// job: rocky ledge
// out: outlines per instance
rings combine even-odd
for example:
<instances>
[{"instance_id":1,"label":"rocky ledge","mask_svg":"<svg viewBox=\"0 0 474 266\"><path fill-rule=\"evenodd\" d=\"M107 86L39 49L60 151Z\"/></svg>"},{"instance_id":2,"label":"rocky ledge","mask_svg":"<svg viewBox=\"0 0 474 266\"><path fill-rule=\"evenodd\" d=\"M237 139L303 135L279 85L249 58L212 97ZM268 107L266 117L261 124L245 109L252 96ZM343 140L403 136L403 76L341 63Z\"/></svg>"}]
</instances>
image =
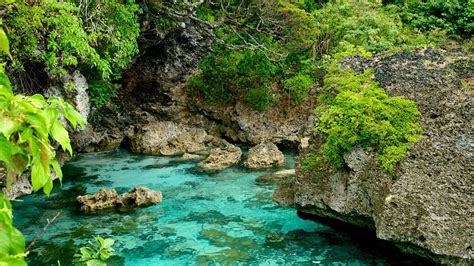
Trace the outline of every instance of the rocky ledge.
<instances>
[{"instance_id":1,"label":"rocky ledge","mask_svg":"<svg viewBox=\"0 0 474 266\"><path fill-rule=\"evenodd\" d=\"M352 68L358 71L369 68L374 68L376 78L391 96L403 96L416 102L422 116L419 121L425 132L424 138L413 146L408 156L399 163L394 173L383 172L372 154L358 147L344 156L347 168L338 170L329 164L319 169L307 170L297 167L295 179L282 182L273 196L277 202L293 207L304 213L337 220L373 229L378 238L390 241L398 246L404 251L430 258L438 263L449 264L472 264L474 260L474 166L473 162L474 148L474 135L472 124L474 113L472 93L474 66L473 60L458 54L447 54L430 48L412 53L383 54L370 58L349 58L342 62L343 66ZM309 152L320 149L325 139L316 135L311 138L309 145L300 155L300 160Z\"/></svg>"},{"instance_id":2,"label":"rocky ledge","mask_svg":"<svg viewBox=\"0 0 474 266\"><path fill-rule=\"evenodd\" d=\"M93 212L98 210L116 208L118 209L144 207L155 205L162 201L163 196L161 192L149 189L143 186L139 186L121 195L118 194L115 189L111 189L107 190L103 189L99 189L95 194L90 195L78 196L76 200L79 206L80 211L85 212Z\"/></svg>"}]
</instances>

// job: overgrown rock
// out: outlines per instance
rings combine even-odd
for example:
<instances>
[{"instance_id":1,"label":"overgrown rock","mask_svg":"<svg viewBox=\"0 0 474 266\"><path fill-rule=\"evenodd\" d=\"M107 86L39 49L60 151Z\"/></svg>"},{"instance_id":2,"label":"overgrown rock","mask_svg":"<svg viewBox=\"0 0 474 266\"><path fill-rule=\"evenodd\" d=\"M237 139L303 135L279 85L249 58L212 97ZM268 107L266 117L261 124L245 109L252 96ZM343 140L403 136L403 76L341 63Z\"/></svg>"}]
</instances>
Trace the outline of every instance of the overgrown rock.
<instances>
[{"instance_id":1,"label":"overgrown rock","mask_svg":"<svg viewBox=\"0 0 474 266\"><path fill-rule=\"evenodd\" d=\"M294 207L303 212L323 217L327 217L374 229L378 237L393 242L403 250L434 259L438 263L454 264L452 263L471 264L474 259L473 225L474 209L474 177L473 173L474 135L472 129L473 106L472 95L472 83L474 79L474 61L459 54L448 54L432 49L423 49L412 53L382 54L367 59L359 57L345 59L341 65L360 71L373 67L377 80L391 96L402 96L415 101L422 115L419 121L425 132L424 138L413 146L407 157L403 159L393 173L387 173L382 170L374 155L359 148L343 156L348 168L338 169L329 164L323 164L317 169L310 170L299 167L294 181L281 184L274 194L274 199L280 203ZM323 136L316 135L311 138L308 148L300 154L300 165L306 154L317 152L324 143Z\"/></svg>"},{"instance_id":2,"label":"overgrown rock","mask_svg":"<svg viewBox=\"0 0 474 266\"><path fill-rule=\"evenodd\" d=\"M247 160L244 162L244 166L248 168L254 169L258 169L271 167L278 166L284 163L285 158L283 154L276 145L270 142L264 142L266 143L261 143L255 146L250 149L247 156Z\"/></svg>"}]
</instances>

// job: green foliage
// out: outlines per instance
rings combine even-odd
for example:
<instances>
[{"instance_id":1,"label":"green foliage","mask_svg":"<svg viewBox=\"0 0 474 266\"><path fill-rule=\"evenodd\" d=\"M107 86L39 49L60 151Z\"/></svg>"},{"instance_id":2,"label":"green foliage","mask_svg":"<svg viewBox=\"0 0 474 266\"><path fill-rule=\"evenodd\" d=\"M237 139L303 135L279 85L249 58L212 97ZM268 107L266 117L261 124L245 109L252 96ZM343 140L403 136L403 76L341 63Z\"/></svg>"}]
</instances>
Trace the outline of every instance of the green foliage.
<instances>
[{"instance_id":1,"label":"green foliage","mask_svg":"<svg viewBox=\"0 0 474 266\"><path fill-rule=\"evenodd\" d=\"M344 166L343 154L358 146L377 153L376 159L380 161L382 168L389 171L394 169L396 163L404 157L411 146L417 141L421 139L422 129L415 121L420 115L414 102L407 100L402 97L390 97L373 80L373 73L369 69L360 75L349 69L340 69L335 63L324 78L324 91L319 100L322 106L317 109L322 114L316 126L317 130L327 136L323 151L325 157L339 167Z\"/></svg>"},{"instance_id":2,"label":"green foliage","mask_svg":"<svg viewBox=\"0 0 474 266\"><path fill-rule=\"evenodd\" d=\"M295 104L298 104L302 102L306 97L309 90L310 86L312 86L314 82L311 76L306 74L302 74L300 73L284 81L284 84L286 92L291 96L292 100Z\"/></svg>"},{"instance_id":3,"label":"green foliage","mask_svg":"<svg viewBox=\"0 0 474 266\"><path fill-rule=\"evenodd\" d=\"M69 68L81 68L88 78L103 82L109 82L120 77L121 71L127 67L134 55L138 53L137 39L139 34L139 27L137 15L140 11L139 7L132 1L116 1L112 0L92 1L74 0L64 1L48 0L39 5L28 4L24 1L16 1L3 16L8 35L12 44L12 54L15 59L14 65L20 72L25 71L24 63L30 61L41 62L47 67L48 73L54 77L59 77L66 73ZM103 90L100 94L111 94L111 92ZM111 97L107 95L103 97Z\"/></svg>"},{"instance_id":4,"label":"green foliage","mask_svg":"<svg viewBox=\"0 0 474 266\"><path fill-rule=\"evenodd\" d=\"M107 265L106 261L109 257L113 255L114 251L115 250L111 247L115 244L115 240L108 238L105 239L100 236L96 236L94 242L89 241L87 245L80 248L80 253L73 255L78 258L78 264L83 265L94 266Z\"/></svg>"},{"instance_id":5,"label":"green foliage","mask_svg":"<svg viewBox=\"0 0 474 266\"><path fill-rule=\"evenodd\" d=\"M405 25L400 15L400 8L394 5L383 5L378 1L339 0L335 1L307 1L303 0L293 1L229 1L223 1L225 8L218 4L202 4L198 10L200 18L210 22L226 22L217 24L215 32L220 40L219 48L214 50L200 65L202 73L191 78L191 89L198 95L212 102L222 102L231 103L244 99L250 102L259 110L264 110L268 105L267 90L261 86L271 87L275 99L285 99L282 94L288 94L295 105L303 102L309 89L317 81L316 72L317 68L323 69L342 57L357 54L368 56L378 52L398 50L416 46L437 45L445 41L445 31L433 30L425 35Z\"/></svg>"},{"instance_id":6,"label":"green foliage","mask_svg":"<svg viewBox=\"0 0 474 266\"><path fill-rule=\"evenodd\" d=\"M254 106L257 110L262 111L263 111L269 108L274 101L274 95L269 91L268 86L261 86L261 87L249 90L247 96L246 94L245 100Z\"/></svg>"},{"instance_id":7,"label":"green foliage","mask_svg":"<svg viewBox=\"0 0 474 266\"><path fill-rule=\"evenodd\" d=\"M461 36L470 37L474 32L474 1L470 0L433 0L425 1L419 0L403 1L397 0L399 1L392 1L400 7L400 14L403 21L412 27L420 30L426 32L436 29L446 30L451 36Z\"/></svg>"},{"instance_id":8,"label":"green foliage","mask_svg":"<svg viewBox=\"0 0 474 266\"><path fill-rule=\"evenodd\" d=\"M382 8L381 4L367 1L362 1L340 0L338 1L330 2L322 8L314 12L313 15L318 22L318 29L319 31L317 51L320 54L332 54L344 52L359 47L369 52L378 52L408 45L423 45L428 43L423 36L406 28L395 11L388 8Z\"/></svg>"},{"instance_id":9,"label":"green foliage","mask_svg":"<svg viewBox=\"0 0 474 266\"><path fill-rule=\"evenodd\" d=\"M307 170L312 170L317 168L320 164L324 158L319 154L315 153L310 153L305 156L306 157L302 160L301 165L302 167Z\"/></svg>"},{"instance_id":10,"label":"green foliage","mask_svg":"<svg viewBox=\"0 0 474 266\"><path fill-rule=\"evenodd\" d=\"M25 241L23 235L13 226L12 215L12 208L11 204L8 199L4 194L0 192L0 265L27 265L23 258L28 254L25 251Z\"/></svg>"},{"instance_id":11,"label":"green foliage","mask_svg":"<svg viewBox=\"0 0 474 266\"><path fill-rule=\"evenodd\" d=\"M267 108L271 102L272 96L267 88L275 72L275 67L262 52L250 50L237 51L228 49L218 48L200 63L201 74L192 77L190 83L191 89L207 100L227 103L236 101L247 95L246 100L258 109L263 110Z\"/></svg>"},{"instance_id":12,"label":"green foliage","mask_svg":"<svg viewBox=\"0 0 474 266\"><path fill-rule=\"evenodd\" d=\"M91 102L93 106L102 106L108 103L110 103L113 98L117 96L117 90L119 86L119 85L110 82L94 80L90 80L88 86L88 93L90 97Z\"/></svg>"},{"instance_id":13,"label":"green foliage","mask_svg":"<svg viewBox=\"0 0 474 266\"><path fill-rule=\"evenodd\" d=\"M78 124L84 127L84 119L71 105L60 98L52 97L46 100L42 95L38 94L32 96L14 95L8 78L4 72L2 64L0 68L0 160L7 169L7 180L6 185L8 189L17 176L31 166L31 179L34 191L42 189L48 196L53 186L51 175L51 167L61 181L62 177L61 168L55 158L56 153L50 142L55 141L65 150L72 154L72 150L67 130L60 121L60 117L64 117L75 129ZM4 48L3 53L9 52Z\"/></svg>"}]
</instances>

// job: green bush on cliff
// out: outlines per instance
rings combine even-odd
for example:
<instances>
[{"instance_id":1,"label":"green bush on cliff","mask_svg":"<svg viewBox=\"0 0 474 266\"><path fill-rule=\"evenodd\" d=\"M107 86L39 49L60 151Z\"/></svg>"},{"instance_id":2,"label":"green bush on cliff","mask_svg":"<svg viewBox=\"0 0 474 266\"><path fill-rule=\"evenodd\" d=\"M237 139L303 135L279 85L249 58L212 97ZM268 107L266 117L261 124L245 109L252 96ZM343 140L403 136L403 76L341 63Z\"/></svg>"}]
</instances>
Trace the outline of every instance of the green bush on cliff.
<instances>
[{"instance_id":1,"label":"green bush on cliff","mask_svg":"<svg viewBox=\"0 0 474 266\"><path fill-rule=\"evenodd\" d=\"M94 80L103 84L105 89L111 87L108 83L119 78L122 70L126 68L138 51L137 39L140 31L137 16L141 9L132 1L116 1L112 0L98 1L69 0L65 1L46 0L37 5L30 1L16 1L8 6L2 16L7 34L11 41L14 61L12 73L18 81L16 82L23 91L32 91L32 87L44 81L38 80L37 73L46 68L47 74L54 78L60 77L68 71L79 68L89 80ZM100 94L108 94L112 91L103 89ZM96 95L91 95L93 102Z\"/></svg>"},{"instance_id":2,"label":"green bush on cliff","mask_svg":"<svg viewBox=\"0 0 474 266\"><path fill-rule=\"evenodd\" d=\"M275 99L291 99L295 105L303 102L309 89L317 80L314 70L326 63L334 61L337 56L351 54L358 51L363 51L367 54L419 45L429 45L440 40L439 38L432 41L420 32L413 30L405 25L400 17L400 10L394 5L383 6L380 2L368 1L340 0L335 1L251 1L223 1L226 7L223 11L221 5L211 3L201 5L198 11L200 18L216 25L215 33L219 40L219 48L214 50L200 65L201 73L193 77L191 86L194 93L212 102L233 102L251 97L251 104L261 111L268 107L267 97L260 97L262 101L252 95L262 94L271 81Z\"/></svg>"},{"instance_id":3,"label":"green bush on cliff","mask_svg":"<svg viewBox=\"0 0 474 266\"><path fill-rule=\"evenodd\" d=\"M469 38L474 32L474 1L470 0L432 0L428 1L418 0L405 1L399 0L392 0L384 2L396 4L399 8L400 16L405 23L411 27L418 29L424 32L428 32L437 29L445 30L452 36L463 36Z\"/></svg>"},{"instance_id":4,"label":"green bush on cliff","mask_svg":"<svg viewBox=\"0 0 474 266\"><path fill-rule=\"evenodd\" d=\"M316 110L321 114L315 129L326 136L326 141L323 148L323 154L331 162L340 167L344 165L343 154L350 151L356 146L360 146L369 151L377 153L376 159L380 161L382 168L389 171L394 169L396 163L400 161L415 142L421 139L422 129L415 121L420 115L415 103L402 97L390 97L375 81L371 69L359 74L349 69L342 69L333 63L324 79L324 93L320 96L319 101L322 105Z\"/></svg>"}]
</instances>

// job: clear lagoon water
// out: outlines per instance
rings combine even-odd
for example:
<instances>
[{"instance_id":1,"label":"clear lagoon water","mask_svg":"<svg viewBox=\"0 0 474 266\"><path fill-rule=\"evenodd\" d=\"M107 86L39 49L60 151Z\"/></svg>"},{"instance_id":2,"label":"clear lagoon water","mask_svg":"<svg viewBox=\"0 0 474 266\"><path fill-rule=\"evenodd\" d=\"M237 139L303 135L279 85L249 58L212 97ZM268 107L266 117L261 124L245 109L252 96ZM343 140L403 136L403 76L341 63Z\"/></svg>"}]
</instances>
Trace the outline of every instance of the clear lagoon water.
<instances>
[{"instance_id":1,"label":"clear lagoon water","mask_svg":"<svg viewBox=\"0 0 474 266\"><path fill-rule=\"evenodd\" d=\"M176 158L138 155L122 150L110 152L80 155L63 167L65 178L61 188L58 182L50 198L40 193L23 197L21 202L14 202L14 223L24 234L28 243L38 234L48 219L62 209L61 215L46 231L35 244L28 257L29 265L55 265L59 259L62 265L70 265L74 253L85 243L97 235L115 238L116 255L109 260L109 265L299 265L327 264L342 265L391 264L390 260L374 250L366 247L348 235L312 221L299 219L295 210L276 205L271 198L274 187L257 185L254 178L269 172L247 170L240 165L215 174L207 175L195 171L196 162L177 162ZM96 192L100 188L114 188L121 194L139 185L162 191L165 199L158 205L126 212L114 211L104 211L92 214L83 214L77 211L75 196ZM294 166L292 154L287 154L287 167Z\"/></svg>"}]
</instances>

